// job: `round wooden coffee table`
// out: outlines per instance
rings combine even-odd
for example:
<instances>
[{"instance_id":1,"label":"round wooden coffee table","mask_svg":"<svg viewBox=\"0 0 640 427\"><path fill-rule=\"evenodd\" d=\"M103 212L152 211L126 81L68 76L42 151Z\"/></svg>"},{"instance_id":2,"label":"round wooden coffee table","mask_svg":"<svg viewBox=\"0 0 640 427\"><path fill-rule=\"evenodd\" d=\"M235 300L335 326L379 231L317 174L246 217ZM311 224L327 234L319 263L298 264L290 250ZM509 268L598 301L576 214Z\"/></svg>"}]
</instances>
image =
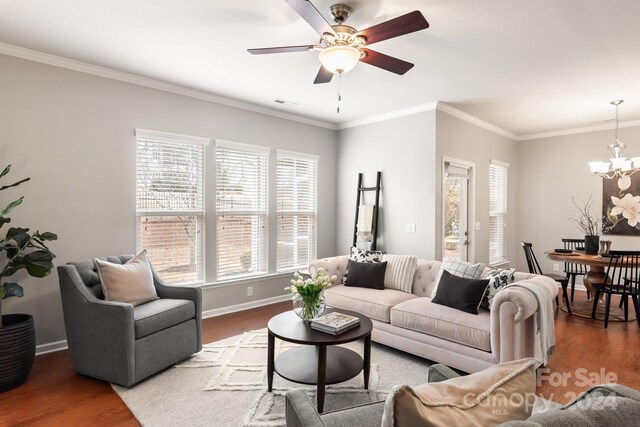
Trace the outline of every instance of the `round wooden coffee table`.
<instances>
[{"instance_id":1,"label":"round wooden coffee table","mask_svg":"<svg viewBox=\"0 0 640 427\"><path fill-rule=\"evenodd\" d=\"M293 382L312 385L317 385L317 408L320 414L323 410L325 395L325 386L346 381L354 377L363 371L364 377L364 388L368 389L370 366L372 321L362 314L346 310L328 309L325 313L336 311L358 317L361 324L355 328L336 336L311 329L310 325L301 320L292 310L275 316L268 323L268 349L267 374L268 390L272 391L273 375L275 371L282 377ZM286 351L281 354L275 360L275 337L285 341L303 345ZM356 341L364 338L364 357L353 351L336 345Z\"/></svg>"}]
</instances>

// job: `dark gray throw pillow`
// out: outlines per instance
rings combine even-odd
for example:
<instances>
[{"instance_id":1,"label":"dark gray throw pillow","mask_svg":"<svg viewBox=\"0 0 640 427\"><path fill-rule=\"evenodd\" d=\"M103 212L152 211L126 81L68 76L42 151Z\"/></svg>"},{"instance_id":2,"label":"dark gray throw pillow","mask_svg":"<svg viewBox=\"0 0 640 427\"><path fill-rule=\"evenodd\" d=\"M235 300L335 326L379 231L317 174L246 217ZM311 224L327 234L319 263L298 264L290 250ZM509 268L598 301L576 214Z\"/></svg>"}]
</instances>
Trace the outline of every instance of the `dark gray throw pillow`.
<instances>
[{"instance_id":1,"label":"dark gray throw pillow","mask_svg":"<svg viewBox=\"0 0 640 427\"><path fill-rule=\"evenodd\" d=\"M350 260L348 262L348 271L349 273L344 286L360 287L384 290L384 280L387 264L387 262L371 263L363 263Z\"/></svg>"},{"instance_id":2,"label":"dark gray throw pillow","mask_svg":"<svg viewBox=\"0 0 640 427\"><path fill-rule=\"evenodd\" d=\"M444 270L442 274L436 295L431 302L477 315L479 306L486 290L489 284L489 280L471 279L456 276Z\"/></svg>"}]
</instances>

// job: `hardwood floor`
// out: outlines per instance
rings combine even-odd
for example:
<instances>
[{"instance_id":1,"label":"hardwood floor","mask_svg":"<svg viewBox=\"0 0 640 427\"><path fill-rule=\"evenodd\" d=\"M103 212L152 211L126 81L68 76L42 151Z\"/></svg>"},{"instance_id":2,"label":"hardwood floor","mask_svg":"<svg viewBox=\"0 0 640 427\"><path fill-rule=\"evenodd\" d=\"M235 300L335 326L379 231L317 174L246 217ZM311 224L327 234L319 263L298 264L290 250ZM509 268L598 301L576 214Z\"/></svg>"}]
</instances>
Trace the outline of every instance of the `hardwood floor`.
<instances>
[{"instance_id":1,"label":"hardwood floor","mask_svg":"<svg viewBox=\"0 0 640 427\"><path fill-rule=\"evenodd\" d=\"M37 357L33 370L27 383L0 396L3 404L0 413L0 426L139 426L137 422L109 384L73 373L67 351L60 351ZM556 309L556 332L558 347L550 362L546 376L552 381L542 381L536 391L549 399L562 403L572 400L574 395L589 388L587 373L607 373L616 375L617 382L640 390L640 334L637 322L611 322L607 331L601 322L569 315ZM211 342L239 334L245 331L265 327L267 320L276 314L290 309L290 301L203 320L203 342ZM563 373L571 376L563 383L557 381ZM576 292L576 299L584 299L584 293ZM575 370L579 368L585 368L584 372Z\"/></svg>"}]
</instances>

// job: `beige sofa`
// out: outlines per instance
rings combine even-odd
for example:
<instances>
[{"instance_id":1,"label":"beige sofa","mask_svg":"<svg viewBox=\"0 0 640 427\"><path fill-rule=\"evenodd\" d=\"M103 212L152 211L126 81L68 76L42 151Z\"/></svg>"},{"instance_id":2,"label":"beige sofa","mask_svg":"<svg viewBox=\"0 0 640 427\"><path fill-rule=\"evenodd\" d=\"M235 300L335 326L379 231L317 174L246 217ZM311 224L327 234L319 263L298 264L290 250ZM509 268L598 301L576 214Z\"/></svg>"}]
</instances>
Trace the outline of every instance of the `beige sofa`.
<instances>
[{"instance_id":1,"label":"beige sofa","mask_svg":"<svg viewBox=\"0 0 640 427\"><path fill-rule=\"evenodd\" d=\"M538 309L538 303L534 295L524 289L508 288L501 291L494 298L491 311L480 310L478 316L431 302L431 295L442 262L419 259L413 281L412 294L390 289L378 290L340 285L335 285L325 291L325 300L329 306L360 312L370 317L374 325L372 340L470 373L477 372L495 364L528 357L535 357L542 361L535 314ZM341 283L348 264L349 256L338 256L314 261L310 268L323 267L329 274L338 276L336 283ZM558 284L548 277L517 272L514 279L521 284L533 282L549 288L555 297L558 291Z\"/></svg>"}]
</instances>

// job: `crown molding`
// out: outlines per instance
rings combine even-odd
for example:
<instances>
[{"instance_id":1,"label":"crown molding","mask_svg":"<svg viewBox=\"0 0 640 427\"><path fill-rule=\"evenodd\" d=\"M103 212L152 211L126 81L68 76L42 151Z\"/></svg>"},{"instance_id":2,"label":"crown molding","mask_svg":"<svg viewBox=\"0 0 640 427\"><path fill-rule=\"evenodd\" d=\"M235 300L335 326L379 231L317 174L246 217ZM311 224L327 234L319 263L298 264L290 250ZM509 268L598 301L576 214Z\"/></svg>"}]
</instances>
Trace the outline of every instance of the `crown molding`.
<instances>
[{"instance_id":1,"label":"crown molding","mask_svg":"<svg viewBox=\"0 0 640 427\"><path fill-rule=\"evenodd\" d=\"M336 129L341 130L365 125L388 120L411 115L423 112L436 110L441 111L460 119L482 128L510 139L517 140L519 136L499 127L455 108L441 101L434 101L436 102L427 103L404 109L394 111L366 118L343 123L338 125Z\"/></svg>"},{"instance_id":2,"label":"crown molding","mask_svg":"<svg viewBox=\"0 0 640 427\"><path fill-rule=\"evenodd\" d=\"M517 140L519 136L515 134L490 123L462 111L443 102L437 101L437 110L441 111L489 131L513 140Z\"/></svg>"},{"instance_id":3,"label":"crown molding","mask_svg":"<svg viewBox=\"0 0 640 427\"><path fill-rule=\"evenodd\" d=\"M66 58L6 43L0 42L0 54L19 58L119 81L159 90L244 110L301 123L332 130L342 130L411 115L428 111L438 110L515 141L521 141L615 129L615 124L611 123L521 135L515 134L440 101L436 101L415 106L338 124L289 113L226 97L209 92L117 70ZM640 119L618 123L620 128L640 126Z\"/></svg>"},{"instance_id":4,"label":"crown molding","mask_svg":"<svg viewBox=\"0 0 640 427\"><path fill-rule=\"evenodd\" d=\"M342 130L388 120L416 114L422 112L431 111L436 109L438 101L428 103L385 113L361 119L342 123L337 126L337 130Z\"/></svg>"},{"instance_id":5,"label":"crown molding","mask_svg":"<svg viewBox=\"0 0 640 427\"><path fill-rule=\"evenodd\" d=\"M518 136L517 141L522 141L545 138L570 135L615 129L615 123L608 123L606 124L602 124L583 127L566 129L561 130L544 132L531 134L522 135ZM632 120L619 123L619 128L623 128L640 126L640 120Z\"/></svg>"},{"instance_id":6,"label":"crown molding","mask_svg":"<svg viewBox=\"0 0 640 427\"><path fill-rule=\"evenodd\" d=\"M138 75L62 57L5 43L0 42L0 54L6 55L54 66L97 76L159 90L244 110L332 130L337 130L336 124L288 113L282 112L272 109L226 97L209 92Z\"/></svg>"}]
</instances>

